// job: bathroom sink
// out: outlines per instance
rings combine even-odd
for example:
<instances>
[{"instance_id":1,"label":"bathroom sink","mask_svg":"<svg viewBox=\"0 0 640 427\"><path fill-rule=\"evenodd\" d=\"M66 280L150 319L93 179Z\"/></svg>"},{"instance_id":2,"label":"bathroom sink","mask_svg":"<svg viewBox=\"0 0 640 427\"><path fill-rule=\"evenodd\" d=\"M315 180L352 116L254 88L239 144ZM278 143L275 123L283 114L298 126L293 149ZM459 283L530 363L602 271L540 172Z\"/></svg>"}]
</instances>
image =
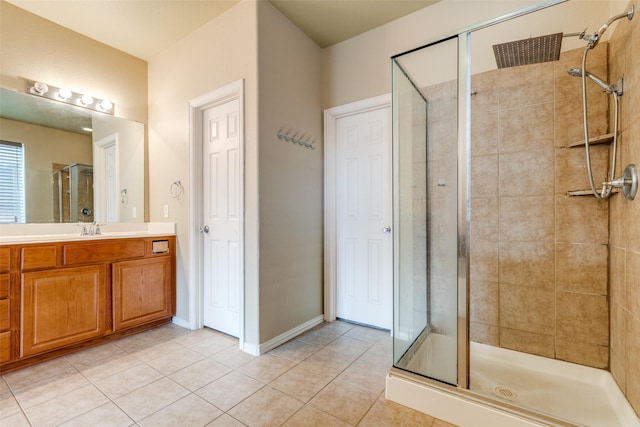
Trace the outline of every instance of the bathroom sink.
<instances>
[{"instance_id":1,"label":"bathroom sink","mask_svg":"<svg viewBox=\"0 0 640 427\"><path fill-rule=\"evenodd\" d=\"M0 244L9 244L32 243L64 241L85 240L93 240L136 237L143 237L157 235L170 235L175 234L175 223L109 223L102 226L102 233L99 235L81 235L78 224L0 224ZM90 224L85 225L88 229Z\"/></svg>"}]
</instances>

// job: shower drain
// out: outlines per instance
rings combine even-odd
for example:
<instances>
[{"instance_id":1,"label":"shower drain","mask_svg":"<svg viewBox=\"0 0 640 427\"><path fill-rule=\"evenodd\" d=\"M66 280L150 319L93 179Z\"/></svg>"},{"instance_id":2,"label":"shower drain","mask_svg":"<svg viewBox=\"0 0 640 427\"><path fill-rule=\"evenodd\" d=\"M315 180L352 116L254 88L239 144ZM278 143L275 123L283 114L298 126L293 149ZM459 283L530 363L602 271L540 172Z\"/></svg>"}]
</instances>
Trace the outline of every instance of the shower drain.
<instances>
[{"instance_id":1,"label":"shower drain","mask_svg":"<svg viewBox=\"0 0 640 427\"><path fill-rule=\"evenodd\" d=\"M516 391L509 387L499 385L494 388L494 393L499 397L508 400L516 400L518 399L518 395Z\"/></svg>"}]
</instances>

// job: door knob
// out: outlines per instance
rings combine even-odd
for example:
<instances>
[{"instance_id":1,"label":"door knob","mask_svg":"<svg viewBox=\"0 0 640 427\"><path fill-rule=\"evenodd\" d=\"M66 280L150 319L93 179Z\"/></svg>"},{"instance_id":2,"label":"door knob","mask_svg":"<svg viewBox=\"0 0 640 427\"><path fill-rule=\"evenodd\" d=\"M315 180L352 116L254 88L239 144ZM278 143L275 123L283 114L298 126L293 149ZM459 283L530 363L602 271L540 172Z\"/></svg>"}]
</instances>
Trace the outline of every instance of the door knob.
<instances>
[{"instance_id":1,"label":"door knob","mask_svg":"<svg viewBox=\"0 0 640 427\"><path fill-rule=\"evenodd\" d=\"M207 225L203 226L205 227L200 227L200 232L203 232L208 234L209 232L209 226Z\"/></svg>"},{"instance_id":2,"label":"door knob","mask_svg":"<svg viewBox=\"0 0 640 427\"><path fill-rule=\"evenodd\" d=\"M385 234L390 234L391 232L391 228L390 226L386 226L382 228L382 232Z\"/></svg>"}]
</instances>

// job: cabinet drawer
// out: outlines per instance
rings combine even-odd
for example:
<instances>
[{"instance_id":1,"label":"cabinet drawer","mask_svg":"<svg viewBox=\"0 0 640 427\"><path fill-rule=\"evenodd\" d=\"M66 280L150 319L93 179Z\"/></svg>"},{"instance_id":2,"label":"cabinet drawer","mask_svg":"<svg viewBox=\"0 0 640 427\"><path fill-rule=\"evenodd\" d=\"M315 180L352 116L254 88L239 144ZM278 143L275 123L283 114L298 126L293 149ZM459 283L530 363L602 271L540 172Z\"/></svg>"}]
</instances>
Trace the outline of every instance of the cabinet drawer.
<instances>
[{"instance_id":1,"label":"cabinet drawer","mask_svg":"<svg viewBox=\"0 0 640 427\"><path fill-rule=\"evenodd\" d=\"M11 353L10 342L11 332L2 332L0 335L0 363L8 362L11 358Z\"/></svg>"},{"instance_id":2,"label":"cabinet drawer","mask_svg":"<svg viewBox=\"0 0 640 427\"><path fill-rule=\"evenodd\" d=\"M0 299L7 298L8 298L9 294L10 286L10 275L8 274L0 274Z\"/></svg>"},{"instance_id":3,"label":"cabinet drawer","mask_svg":"<svg viewBox=\"0 0 640 427\"><path fill-rule=\"evenodd\" d=\"M73 244L66 244L63 248L63 265L67 266L94 263L110 262L124 259L142 257L145 255L145 244L144 240L124 240L120 241L115 241L100 243L93 242L90 244L83 243Z\"/></svg>"},{"instance_id":4,"label":"cabinet drawer","mask_svg":"<svg viewBox=\"0 0 640 427\"><path fill-rule=\"evenodd\" d=\"M22 271L50 268L56 267L57 249L56 245L49 245L45 246L35 246L23 247L21 251L21 267Z\"/></svg>"},{"instance_id":5,"label":"cabinet drawer","mask_svg":"<svg viewBox=\"0 0 640 427\"><path fill-rule=\"evenodd\" d=\"M5 299L0 301L0 331L5 331L9 330L10 326L9 307L9 300Z\"/></svg>"},{"instance_id":6,"label":"cabinet drawer","mask_svg":"<svg viewBox=\"0 0 640 427\"><path fill-rule=\"evenodd\" d=\"M10 269L10 248L6 247L2 247L1 249L0 247L0 273L8 273Z\"/></svg>"}]
</instances>

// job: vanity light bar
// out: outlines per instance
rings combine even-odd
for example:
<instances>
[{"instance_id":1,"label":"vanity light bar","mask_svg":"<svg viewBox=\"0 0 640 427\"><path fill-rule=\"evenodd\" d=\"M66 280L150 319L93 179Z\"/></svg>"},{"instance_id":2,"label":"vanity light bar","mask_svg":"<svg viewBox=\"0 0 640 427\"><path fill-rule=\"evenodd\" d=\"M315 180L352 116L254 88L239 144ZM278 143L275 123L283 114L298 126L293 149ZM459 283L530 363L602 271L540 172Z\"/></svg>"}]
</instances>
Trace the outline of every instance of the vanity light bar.
<instances>
[{"instance_id":1,"label":"vanity light bar","mask_svg":"<svg viewBox=\"0 0 640 427\"><path fill-rule=\"evenodd\" d=\"M96 111L112 115L114 115L114 105L109 101L96 98L86 94L74 92L67 88L61 88L47 84L42 82L26 79L26 93L36 96L38 96Z\"/></svg>"}]
</instances>

